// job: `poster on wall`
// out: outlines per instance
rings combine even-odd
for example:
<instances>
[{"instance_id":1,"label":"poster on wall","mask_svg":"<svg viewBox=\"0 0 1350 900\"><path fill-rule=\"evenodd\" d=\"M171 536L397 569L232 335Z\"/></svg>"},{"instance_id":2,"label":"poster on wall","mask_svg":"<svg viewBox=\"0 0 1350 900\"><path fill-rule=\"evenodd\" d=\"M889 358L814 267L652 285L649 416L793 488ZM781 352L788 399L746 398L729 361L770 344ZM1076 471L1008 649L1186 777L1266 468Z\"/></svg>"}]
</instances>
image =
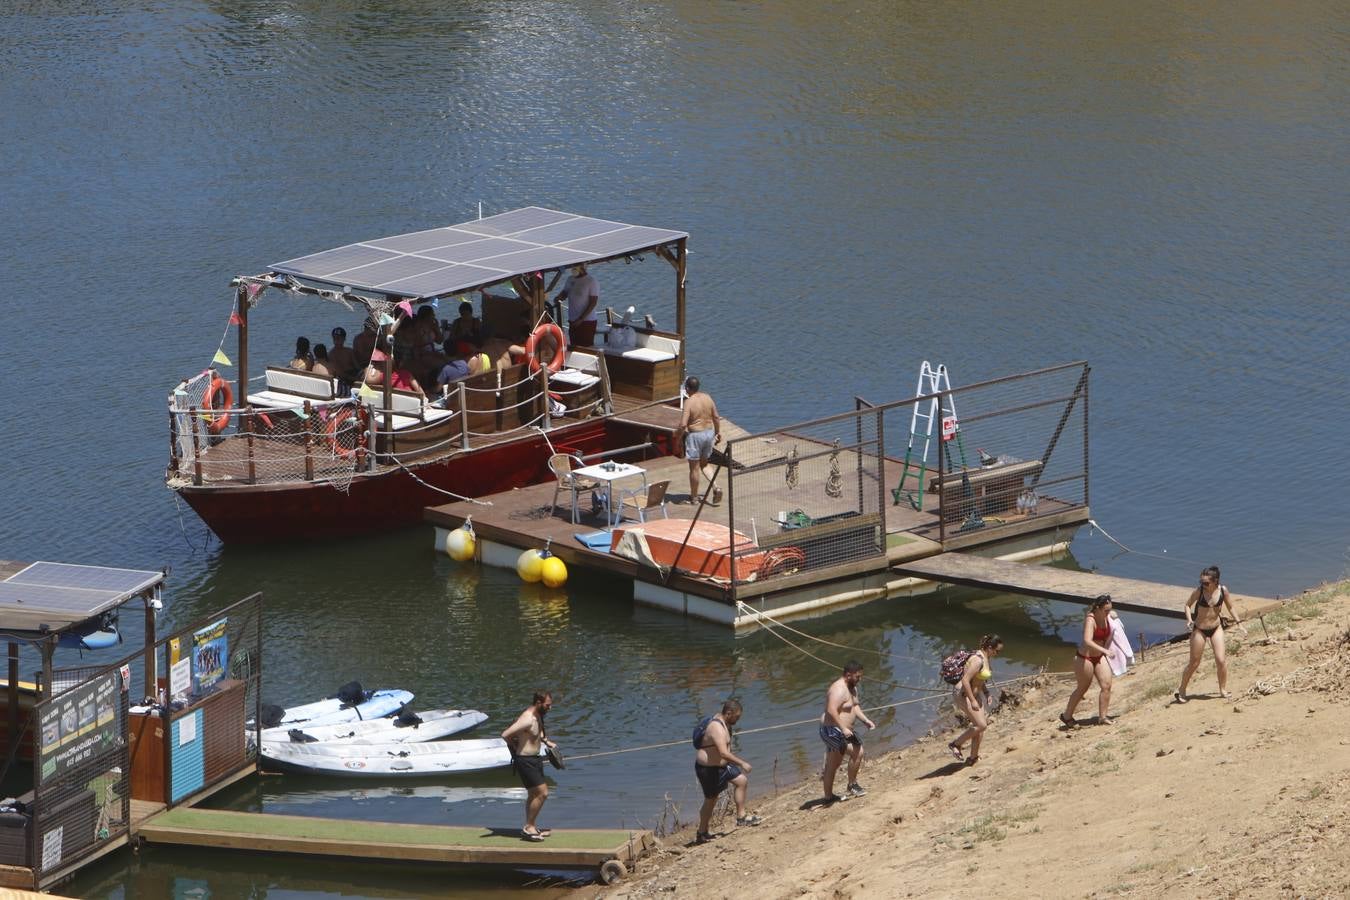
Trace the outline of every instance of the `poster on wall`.
<instances>
[{"instance_id":1,"label":"poster on wall","mask_svg":"<svg viewBox=\"0 0 1350 900\"><path fill-rule=\"evenodd\" d=\"M120 708L120 674L112 670L44 704L39 715L38 781L44 782L91 759L97 754L121 745L124 741L122 729L119 724Z\"/></svg>"},{"instance_id":2,"label":"poster on wall","mask_svg":"<svg viewBox=\"0 0 1350 900\"><path fill-rule=\"evenodd\" d=\"M228 641L226 630L228 619L222 619L193 633L192 658L192 687L194 695L200 695L210 690L224 678L226 664L228 660Z\"/></svg>"}]
</instances>

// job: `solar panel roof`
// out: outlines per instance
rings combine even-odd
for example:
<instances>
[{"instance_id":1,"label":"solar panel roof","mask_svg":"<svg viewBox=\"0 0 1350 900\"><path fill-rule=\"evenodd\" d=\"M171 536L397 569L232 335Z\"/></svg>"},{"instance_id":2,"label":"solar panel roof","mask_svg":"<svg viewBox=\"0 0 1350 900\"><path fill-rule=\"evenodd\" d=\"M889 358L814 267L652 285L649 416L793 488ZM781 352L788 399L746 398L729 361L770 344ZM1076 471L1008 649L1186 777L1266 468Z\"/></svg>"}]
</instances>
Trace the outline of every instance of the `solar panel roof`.
<instances>
[{"instance_id":1,"label":"solar panel roof","mask_svg":"<svg viewBox=\"0 0 1350 900\"><path fill-rule=\"evenodd\" d=\"M632 225L537 207L527 207L466 223L361 242L272 264L271 271L328 287L339 287L421 299L459 293L519 275L639 252L688 237L684 232Z\"/></svg>"},{"instance_id":2,"label":"solar panel roof","mask_svg":"<svg viewBox=\"0 0 1350 900\"><path fill-rule=\"evenodd\" d=\"M78 624L117 606L160 583L165 576L160 572L43 562L35 562L0 582L0 629L11 631L58 632L72 625Z\"/></svg>"}]
</instances>

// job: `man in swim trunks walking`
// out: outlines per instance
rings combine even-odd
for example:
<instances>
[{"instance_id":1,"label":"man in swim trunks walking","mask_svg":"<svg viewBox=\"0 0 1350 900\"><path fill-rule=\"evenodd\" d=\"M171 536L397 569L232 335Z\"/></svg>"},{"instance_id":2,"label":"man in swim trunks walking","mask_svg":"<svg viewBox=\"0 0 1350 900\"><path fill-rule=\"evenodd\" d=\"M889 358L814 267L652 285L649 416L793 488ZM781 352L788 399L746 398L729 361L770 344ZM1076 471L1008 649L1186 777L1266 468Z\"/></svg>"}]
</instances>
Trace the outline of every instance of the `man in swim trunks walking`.
<instances>
[{"instance_id":1,"label":"man in swim trunks walking","mask_svg":"<svg viewBox=\"0 0 1350 900\"><path fill-rule=\"evenodd\" d=\"M742 709L740 702L733 698L724 702L720 713L701 722L695 734L694 744L696 748L695 772L705 798L701 807L696 839L699 844L712 840L710 821L719 795L729 786L733 789L737 826L758 826L762 820L756 815L746 815L745 805L748 788L748 776L752 768L750 764L733 753L730 748L731 727L741 719Z\"/></svg>"},{"instance_id":2,"label":"man in swim trunks walking","mask_svg":"<svg viewBox=\"0 0 1350 900\"><path fill-rule=\"evenodd\" d=\"M700 392L700 380L694 376L686 378L685 389L687 395L680 423L675 435L675 441L683 442L684 454L689 465L690 503L696 502L699 495L700 475L710 457L715 445L720 439L720 421L715 401L705 392ZM719 505L721 498L721 489L716 487L711 501L712 505Z\"/></svg>"},{"instance_id":3,"label":"man in swim trunks walking","mask_svg":"<svg viewBox=\"0 0 1350 900\"><path fill-rule=\"evenodd\" d=\"M826 753L822 779L826 802L836 802L863 795L867 792L859 785L857 779L864 755L861 739L854 729L855 719L871 729L876 726L862 711L856 690L863 673L863 666L856 661L850 661L844 666L841 676L832 683L827 692L825 711L821 719L819 734L826 747ZM842 795L835 794L833 789L835 776L846 754L849 758L847 773L848 781L846 793Z\"/></svg>"},{"instance_id":4,"label":"man in swim trunks walking","mask_svg":"<svg viewBox=\"0 0 1350 900\"><path fill-rule=\"evenodd\" d=\"M525 840L537 842L543 840L551 834L551 829L539 829L536 820L548 796L548 786L543 774L543 759L539 756L542 746L553 748L557 745L546 737L543 719L552 706L551 692L537 691L530 706L523 711L513 724L501 733L512 755L513 767L527 791L525 823L522 833Z\"/></svg>"}]
</instances>

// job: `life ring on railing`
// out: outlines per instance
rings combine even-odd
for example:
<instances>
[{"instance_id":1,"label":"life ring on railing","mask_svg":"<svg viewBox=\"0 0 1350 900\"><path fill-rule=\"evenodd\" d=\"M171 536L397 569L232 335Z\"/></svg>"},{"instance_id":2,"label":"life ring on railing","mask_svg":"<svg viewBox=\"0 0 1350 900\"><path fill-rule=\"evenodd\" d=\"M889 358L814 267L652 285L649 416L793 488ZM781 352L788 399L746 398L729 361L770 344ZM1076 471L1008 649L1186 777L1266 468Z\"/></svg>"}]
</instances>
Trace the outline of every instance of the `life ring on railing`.
<instances>
[{"instance_id":1,"label":"life ring on railing","mask_svg":"<svg viewBox=\"0 0 1350 900\"><path fill-rule=\"evenodd\" d=\"M804 567L806 562L805 552L794 546L786 546L772 549L766 552L756 572L757 579Z\"/></svg>"},{"instance_id":2,"label":"life ring on railing","mask_svg":"<svg viewBox=\"0 0 1350 900\"><path fill-rule=\"evenodd\" d=\"M214 373L202 401L203 407L212 410L221 409L221 415L208 422L207 429L210 434L217 435L221 433L229 423L229 416L228 412L233 406L233 393L229 383ZM217 407L214 402L218 393L223 395L223 407Z\"/></svg>"},{"instance_id":3,"label":"life ring on railing","mask_svg":"<svg viewBox=\"0 0 1350 900\"><path fill-rule=\"evenodd\" d=\"M531 334L525 343L524 348L531 374L535 374L541 369L542 365L536 353L540 343L545 335L552 335L554 342L555 350L554 354L547 364L548 369L551 374L559 371L562 367L566 354L565 342L562 330L556 323L545 323L538 326Z\"/></svg>"},{"instance_id":4,"label":"life ring on railing","mask_svg":"<svg viewBox=\"0 0 1350 900\"><path fill-rule=\"evenodd\" d=\"M359 425L361 417L357 410L349 406L340 410L329 418L325 427L326 438L330 448L336 457L346 460L355 456L361 450L358 437L358 447L352 449L348 449L342 446L338 439L338 435L344 422L348 419L355 417Z\"/></svg>"}]
</instances>

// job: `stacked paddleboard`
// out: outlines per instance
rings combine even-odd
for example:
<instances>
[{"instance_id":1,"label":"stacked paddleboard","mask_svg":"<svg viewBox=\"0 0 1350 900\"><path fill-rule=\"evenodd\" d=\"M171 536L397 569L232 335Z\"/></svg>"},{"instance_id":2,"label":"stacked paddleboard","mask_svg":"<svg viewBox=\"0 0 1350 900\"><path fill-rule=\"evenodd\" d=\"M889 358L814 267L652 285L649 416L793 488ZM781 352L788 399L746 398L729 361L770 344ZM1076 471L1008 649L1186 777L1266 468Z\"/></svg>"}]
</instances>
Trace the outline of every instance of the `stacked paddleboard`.
<instances>
[{"instance_id":1,"label":"stacked paddleboard","mask_svg":"<svg viewBox=\"0 0 1350 900\"><path fill-rule=\"evenodd\" d=\"M260 731L262 757L267 762L288 771L356 776L409 777L473 771L509 766L511 757L505 742L498 738L445 741L441 739L472 729L488 718L478 710L439 709L410 715L404 710L414 695L404 690L375 690L342 700L330 698L283 710L279 724Z\"/></svg>"}]
</instances>

